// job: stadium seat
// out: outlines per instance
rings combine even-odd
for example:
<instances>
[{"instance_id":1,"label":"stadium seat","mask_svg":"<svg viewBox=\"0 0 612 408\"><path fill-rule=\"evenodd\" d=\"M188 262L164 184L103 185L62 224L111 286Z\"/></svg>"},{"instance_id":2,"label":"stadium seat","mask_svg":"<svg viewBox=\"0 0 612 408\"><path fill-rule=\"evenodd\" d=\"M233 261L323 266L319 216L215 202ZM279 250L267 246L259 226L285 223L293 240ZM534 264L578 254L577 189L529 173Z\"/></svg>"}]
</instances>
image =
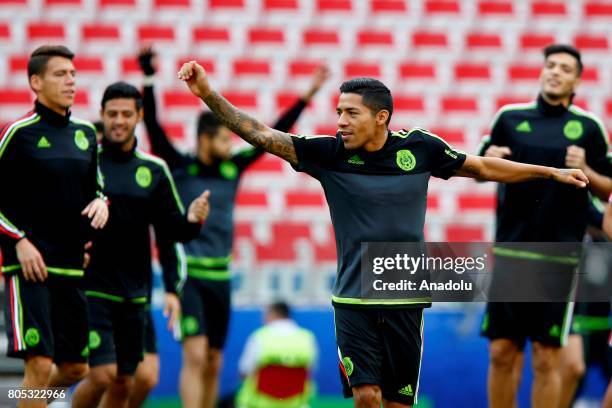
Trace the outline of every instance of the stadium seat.
<instances>
[{"instance_id":1,"label":"stadium seat","mask_svg":"<svg viewBox=\"0 0 612 408\"><path fill-rule=\"evenodd\" d=\"M28 24L27 29L27 37L29 41L45 40L54 41L58 41L62 42L65 41L65 29L63 24L55 23L48 23L32 23Z\"/></svg>"},{"instance_id":2,"label":"stadium seat","mask_svg":"<svg viewBox=\"0 0 612 408\"><path fill-rule=\"evenodd\" d=\"M226 99L231 103L240 108L256 109L258 104L257 101L257 96L256 92L234 91L228 91L223 94Z\"/></svg>"},{"instance_id":3,"label":"stadium seat","mask_svg":"<svg viewBox=\"0 0 612 408\"><path fill-rule=\"evenodd\" d=\"M497 110L506 105L512 104L523 103L527 103L533 101L535 96L517 96L509 97L507 96L497 97L495 105Z\"/></svg>"},{"instance_id":4,"label":"stadium seat","mask_svg":"<svg viewBox=\"0 0 612 408\"><path fill-rule=\"evenodd\" d=\"M446 15L451 14L460 14L460 5L459 1L455 0L427 0L425 3L424 10L426 14L431 15L440 14L442 13Z\"/></svg>"},{"instance_id":5,"label":"stadium seat","mask_svg":"<svg viewBox=\"0 0 612 408\"><path fill-rule=\"evenodd\" d=\"M285 203L288 208L301 207L325 207L325 199L322 192L314 192L292 191L288 191L285 196Z\"/></svg>"},{"instance_id":6,"label":"stadium seat","mask_svg":"<svg viewBox=\"0 0 612 408\"><path fill-rule=\"evenodd\" d=\"M81 90L77 90L74 103L78 108L83 109L87 109L89 105L90 101L89 95L87 91L82 89Z\"/></svg>"},{"instance_id":7,"label":"stadium seat","mask_svg":"<svg viewBox=\"0 0 612 408\"><path fill-rule=\"evenodd\" d=\"M483 227L477 226L455 225L452 224L447 226L445 230L446 238L447 242L480 242L484 241L485 237Z\"/></svg>"},{"instance_id":8,"label":"stadium seat","mask_svg":"<svg viewBox=\"0 0 612 408\"><path fill-rule=\"evenodd\" d=\"M244 0L209 0L208 4L210 8L214 10L223 9L241 9L245 7Z\"/></svg>"},{"instance_id":9,"label":"stadium seat","mask_svg":"<svg viewBox=\"0 0 612 408\"><path fill-rule=\"evenodd\" d=\"M316 10L321 13L322 12L346 12L352 10L352 5L351 0L316 0Z\"/></svg>"},{"instance_id":10,"label":"stadium seat","mask_svg":"<svg viewBox=\"0 0 612 408\"><path fill-rule=\"evenodd\" d=\"M581 76L581 80L586 83L589 83L598 82L600 77L599 74L599 70L595 67L589 66L591 67L585 67Z\"/></svg>"},{"instance_id":11,"label":"stadium seat","mask_svg":"<svg viewBox=\"0 0 612 408\"><path fill-rule=\"evenodd\" d=\"M464 63L460 63L454 66L454 76L455 80L459 81L472 80L490 80L491 76L490 69L488 64Z\"/></svg>"},{"instance_id":12,"label":"stadium seat","mask_svg":"<svg viewBox=\"0 0 612 408\"><path fill-rule=\"evenodd\" d=\"M417 96L411 96L398 94L394 94L393 101L394 99L394 111L400 111L425 112L425 103L424 98Z\"/></svg>"},{"instance_id":13,"label":"stadium seat","mask_svg":"<svg viewBox=\"0 0 612 408\"><path fill-rule=\"evenodd\" d=\"M79 73L102 75L104 72L104 66L102 58L98 57L76 56L73 62L74 62L75 67Z\"/></svg>"},{"instance_id":14,"label":"stadium seat","mask_svg":"<svg viewBox=\"0 0 612 408\"><path fill-rule=\"evenodd\" d=\"M168 108L198 108L202 107L202 102L196 97L187 90L182 90L178 91L165 91L162 98L164 106Z\"/></svg>"},{"instance_id":15,"label":"stadium seat","mask_svg":"<svg viewBox=\"0 0 612 408\"><path fill-rule=\"evenodd\" d=\"M225 43L229 43L231 36L230 32L227 28L219 27L195 27L192 32L192 41L197 43L198 42L206 42Z\"/></svg>"},{"instance_id":16,"label":"stadium seat","mask_svg":"<svg viewBox=\"0 0 612 408\"><path fill-rule=\"evenodd\" d=\"M83 6L82 0L44 0L45 7L46 6L50 7L57 6L74 6L78 7Z\"/></svg>"},{"instance_id":17,"label":"stadium seat","mask_svg":"<svg viewBox=\"0 0 612 408\"><path fill-rule=\"evenodd\" d=\"M319 66L323 63L319 61L307 60L294 60L289 63L289 67L288 69L290 77L299 77L306 76L310 77L314 72L318 66Z\"/></svg>"},{"instance_id":18,"label":"stadium seat","mask_svg":"<svg viewBox=\"0 0 612 408\"><path fill-rule=\"evenodd\" d=\"M336 30L318 29L308 29L304 31L302 36L303 44L307 46L320 45L338 45L340 41L338 33Z\"/></svg>"},{"instance_id":19,"label":"stadium seat","mask_svg":"<svg viewBox=\"0 0 612 408\"><path fill-rule=\"evenodd\" d=\"M495 195L487 194L488 195L476 194L462 194L457 198L458 206L460 211L478 210L494 210L496 206L497 201Z\"/></svg>"},{"instance_id":20,"label":"stadium seat","mask_svg":"<svg viewBox=\"0 0 612 408\"><path fill-rule=\"evenodd\" d=\"M18 75L26 73L29 56L25 56L13 56L9 58L9 69L10 73Z\"/></svg>"},{"instance_id":21,"label":"stadium seat","mask_svg":"<svg viewBox=\"0 0 612 408\"><path fill-rule=\"evenodd\" d=\"M566 4L562 1L541 1L537 0L532 2L531 7L531 12L533 17L541 18L550 16L557 17L564 17L567 15L567 11Z\"/></svg>"},{"instance_id":22,"label":"stadium seat","mask_svg":"<svg viewBox=\"0 0 612 408\"><path fill-rule=\"evenodd\" d=\"M265 76L270 75L271 69L269 61L265 60L240 59L233 62L233 72L235 76L251 76L255 75L258 76L264 75Z\"/></svg>"},{"instance_id":23,"label":"stadium seat","mask_svg":"<svg viewBox=\"0 0 612 408\"><path fill-rule=\"evenodd\" d=\"M159 11L163 11L164 8L169 7L190 7L191 5L190 0L154 0L153 5L155 9L162 9Z\"/></svg>"},{"instance_id":24,"label":"stadium seat","mask_svg":"<svg viewBox=\"0 0 612 408\"><path fill-rule=\"evenodd\" d=\"M263 0L262 5L264 10L269 12L278 11L298 11L299 7L298 0Z\"/></svg>"},{"instance_id":25,"label":"stadium seat","mask_svg":"<svg viewBox=\"0 0 612 408\"><path fill-rule=\"evenodd\" d=\"M612 99L608 99L605 103L605 109L606 115L611 116L612 116Z\"/></svg>"},{"instance_id":26,"label":"stadium seat","mask_svg":"<svg viewBox=\"0 0 612 408\"><path fill-rule=\"evenodd\" d=\"M468 49L490 49L499 50L502 46L502 39L499 34L491 33L472 32L467 35L465 41L465 47Z\"/></svg>"},{"instance_id":27,"label":"stadium seat","mask_svg":"<svg viewBox=\"0 0 612 408\"><path fill-rule=\"evenodd\" d=\"M439 199L439 197L430 193L427 196L427 209L430 210L438 210L440 206Z\"/></svg>"},{"instance_id":28,"label":"stadium seat","mask_svg":"<svg viewBox=\"0 0 612 408\"><path fill-rule=\"evenodd\" d=\"M430 64L418 63L407 62L399 65L399 74L400 78L405 79L409 79L422 80L426 79L435 80L436 78L436 68L434 64Z\"/></svg>"},{"instance_id":29,"label":"stadium seat","mask_svg":"<svg viewBox=\"0 0 612 408\"><path fill-rule=\"evenodd\" d=\"M109 41L114 42L120 40L120 31L118 25L105 24L93 23L84 24L81 28L81 37L84 42L99 41Z\"/></svg>"},{"instance_id":30,"label":"stadium seat","mask_svg":"<svg viewBox=\"0 0 612 408\"><path fill-rule=\"evenodd\" d=\"M251 223L245 222L237 222L235 225L234 229L234 233L235 239L241 239L247 238L245 239L253 240L254 238L253 226Z\"/></svg>"},{"instance_id":31,"label":"stadium seat","mask_svg":"<svg viewBox=\"0 0 612 408\"><path fill-rule=\"evenodd\" d=\"M142 74L142 72L140 68L137 60L136 57L124 57L121 61L121 71L123 75L127 75Z\"/></svg>"},{"instance_id":32,"label":"stadium seat","mask_svg":"<svg viewBox=\"0 0 612 408\"><path fill-rule=\"evenodd\" d=\"M523 65L515 64L508 67L508 79L511 81L537 81L539 77L542 67L541 65Z\"/></svg>"},{"instance_id":33,"label":"stadium seat","mask_svg":"<svg viewBox=\"0 0 612 408\"><path fill-rule=\"evenodd\" d=\"M551 34L529 33L523 33L520 38L520 47L522 51L529 51L534 50L541 51L545 47L554 43L555 41L555 36Z\"/></svg>"},{"instance_id":34,"label":"stadium seat","mask_svg":"<svg viewBox=\"0 0 612 408\"><path fill-rule=\"evenodd\" d=\"M246 206L251 207L266 207L268 204L267 194L265 192L247 191L242 189L238 191L236 200L236 204L242 207Z\"/></svg>"},{"instance_id":35,"label":"stadium seat","mask_svg":"<svg viewBox=\"0 0 612 408\"><path fill-rule=\"evenodd\" d=\"M329 243L321 244L316 243L313 245L315 262L317 263L324 262L337 262L337 257L336 246L333 238Z\"/></svg>"},{"instance_id":36,"label":"stadium seat","mask_svg":"<svg viewBox=\"0 0 612 408\"><path fill-rule=\"evenodd\" d=\"M464 144L466 140L464 132L462 129L441 127L433 127L428 130L432 133L440 137L450 144Z\"/></svg>"},{"instance_id":37,"label":"stadium seat","mask_svg":"<svg viewBox=\"0 0 612 408\"><path fill-rule=\"evenodd\" d=\"M579 34L574 37L574 45L582 51L592 50L603 51L609 51L609 44L608 39L606 35Z\"/></svg>"},{"instance_id":38,"label":"stadium seat","mask_svg":"<svg viewBox=\"0 0 612 408\"><path fill-rule=\"evenodd\" d=\"M584 15L588 18L599 18L612 19L612 1L593 0L595 1L589 1L584 4Z\"/></svg>"},{"instance_id":39,"label":"stadium seat","mask_svg":"<svg viewBox=\"0 0 612 408\"><path fill-rule=\"evenodd\" d=\"M0 106L13 105L25 105L29 106L32 105L34 98L32 92L28 89L22 89L6 88L4 89L0 89Z\"/></svg>"},{"instance_id":40,"label":"stadium seat","mask_svg":"<svg viewBox=\"0 0 612 408\"><path fill-rule=\"evenodd\" d=\"M136 5L136 0L99 0L99 5L101 8L112 7L135 7Z\"/></svg>"},{"instance_id":41,"label":"stadium seat","mask_svg":"<svg viewBox=\"0 0 612 408\"><path fill-rule=\"evenodd\" d=\"M442 32L415 31L412 35L412 45L416 48L423 48L427 47L444 48L448 46L448 40L446 34Z\"/></svg>"},{"instance_id":42,"label":"stadium seat","mask_svg":"<svg viewBox=\"0 0 612 408\"><path fill-rule=\"evenodd\" d=\"M375 63L369 63L357 61L348 61L344 67L344 75L346 78L357 77L381 77L381 68L379 64Z\"/></svg>"},{"instance_id":43,"label":"stadium seat","mask_svg":"<svg viewBox=\"0 0 612 408\"><path fill-rule=\"evenodd\" d=\"M249 29L248 34L248 41L249 45L268 44L274 45L283 46L285 40L284 31L280 29L271 29L263 27L257 27Z\"/></svg>"},{"instance_id":44,"label":"stadium seat","mask_svg":"<svg viewBox=\"0 0 612 408\"><path fill-rule=\"evenodd\" d=\"M446 96L441 99L441 109L442 113L473 113L478 111L478 105L477 98L473 97L457 96Z\"/></svg>"},{"instance_id":45,"label":"stadium seat","mask_svg":"<svg viewBox=\"0 0 612 408\"><path fill-rule=\"evenodd\" d=\"M377 31L367 29L369 30L363 30L357 33L357 44L362 47L375 46L379 47L392 46L393 44L393 36L391 32L387 31Z\"/></svg>"},{"instance_id":46,"label":"stadium seat","mask_svg":"<svg viewBox=\"0 0 612 408\"><path fill-rule=\"evenodd\" d=\"M407 10L406 0L371 0L370 5L370 10L375 13L405 13Z\"/></svg>"},{"instance_id":47,"label":"stadium seat","mask_svg":"<svg viewBox=\"0 0 612 408\"><path fill-rule=\"evenodd\" d=\"M514 13L513 1L509 0L501 0L503 1L495 0L482 0L478 2L478 7L477 11L479 16L483 17L496 16L512 17Z\"/></svg>"}]
</instances>

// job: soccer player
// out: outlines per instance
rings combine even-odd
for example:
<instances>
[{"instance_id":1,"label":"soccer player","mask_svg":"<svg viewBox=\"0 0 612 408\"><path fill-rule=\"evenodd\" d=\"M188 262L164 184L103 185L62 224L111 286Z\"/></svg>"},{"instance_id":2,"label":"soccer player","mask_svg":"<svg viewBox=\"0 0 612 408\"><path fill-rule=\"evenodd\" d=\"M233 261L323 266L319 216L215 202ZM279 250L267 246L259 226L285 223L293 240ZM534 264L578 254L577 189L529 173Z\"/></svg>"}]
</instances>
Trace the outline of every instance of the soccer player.
<instances>
[{"instance_id":1,"label":"soccer player","mask_svg":"<svg viewBox=\"0 0 612 408\"><path fill-rule=\"evenodd\" d=\"M144 98L145 120L153 152L166 160L174 173L179 193L184 200L190 200L198 190L205 187L211 190L211 210L214 215L208 222L206 230L195 240L185 245L187 261L188 276L181 299L182 307L183 364L180 377L180 391L182 403L186 408L202 406L212 408L217 398L223 348L227 334L230 312L230 265L233 240L233 216L234 204L240 178L244 171L263 154L264 150L251 147L232 153L231 133L212 112L202 113L198 121L196 157L182 155L173 147L157 120L152 76L154 72L151 49L145 49L140 55L139 60L145 76ZM273 125L276 129L287 131L292 127L308 103L330 75L326 67L321 67L315 72L311 88Z\"/></svg>"},{"instance_id":2,"label":"soccer player","mask_svg":"<svg viewBox=\"0 0 612 408\"><path fill-rule=\"evenodd\" d=\"M122 81L106 87L101 104L101 116L104 126L104 136L100 153L100 166L105 182L105 191L112 203L110 221L105 230L95 237L88 273L86 294L89 302L90 331L89 339L91 371L78 386L73 397L73 407L97 407L105 389L112 388L104 400L105 407L122 407L127 405L137 364L142 360L144 347L145 309L151 281L151 260L149 226L153 225L160 236L165 236L172 240L187 241L197 236L209 210L207 190L195 198L185 213L168 167L162 160L137 149L134 131L143 115L141 93L134 87ZM178 299L174 296L175 309Z\"/></svg>"},{"instance_id":3,"label":"soccer player","mask_svg":"<svg viewBox=\"0 0 612 408\"><path fill-rule=\"evenodd\" d=\"M588 181L582 171L521 164L500 159L470 156L454 150L440 138L422 129L414 128L409 131L391 132L388 128L393 109L392 95L385 85L373 78L356 78L341 84L338 106L338 134L334 136L299 136L272 129L234 107L210 86L204 69L194 60L183 65L178 74L193 94L201 98L225 125L245 140L286 160L297 170L306 172L321 181L329 205L338 253L338 272L331 299L335 309L336 337L345 380L351 388L355 406L378 408L383 401L386 407L408 407L416 403L422 345L422 316L424 308L430 306L429 299L418 298L395 299L390 302L380 299L363 299L360 272L361 244L365 242L422 242L428 180L431 175L446 179L454 175L511 183L543 178L570 184L574 187L584 187Z\"/></svg>"},{"instance_id":4,"label":"soccer player","mask_svg":"<svg viewBox=\"0 0 612 408\"><path fill-rule=\"evenodd\" d=\"M495 118L490 137L482 146L481 153L486 157L506 157L513 161L559 167L580 167L588 177L590 192L603 197L610 188L610 166L606 156L608 148L608 136L600 120L593 115L571 104L583 68L580 53L574 47L563 45L551 45L544 50L545 61L540 78L541 88L537 101L527 104L510 105L502 108ZM518 303L488 303L483 326L483 334L491 340L488 387L490 407L511 407L517 391L517 381L512 379L513 365L518 360L528 337L532 342L534 380L532 390L532 406L537 407L557 407L569 404L577 385L571 376L565 376L568 380L562 396L560 368L561 364L560 347L566 344L573 303L539 303L526 305ZM503 198L498 205L497 242L581 242L586 230L588 201L587 190L578 190L543 181L535 181L504 187ZM563 358L563 364L569 367L573 360L570 356L580 352L580 342L572 341L568 358ZM505 251L506 255L496 254L497 266L521 257ZM534 267L549 268L555 264L554 260L530 262Z\"/></svg>"},{"instance_id":5,"label":"soccer player","mask_svg":"<svg viewBox=\"0 0 612 408\"><path fill-rule=\"evenodd\" d=\"M87 305L82 285L85 244L89 241L92 227L97 230L105 225L108 217L108 208L98 185L95 128L89 123L72 117L70 109L74 101L76 89L76 71L72 61L74 54L66 47L59 45L45 45L34 50L28 63L28 81L36 97L33 110L5 127L0 134L0 183L3 191L0 195L0 244L4 258L3 272L7 283L5 310L8 341L8 356L25 359L24 388L68 387L87 374L88 340ZM45 407L46 400L21 401L19 407Z\"/></svg>"}]
</instances>

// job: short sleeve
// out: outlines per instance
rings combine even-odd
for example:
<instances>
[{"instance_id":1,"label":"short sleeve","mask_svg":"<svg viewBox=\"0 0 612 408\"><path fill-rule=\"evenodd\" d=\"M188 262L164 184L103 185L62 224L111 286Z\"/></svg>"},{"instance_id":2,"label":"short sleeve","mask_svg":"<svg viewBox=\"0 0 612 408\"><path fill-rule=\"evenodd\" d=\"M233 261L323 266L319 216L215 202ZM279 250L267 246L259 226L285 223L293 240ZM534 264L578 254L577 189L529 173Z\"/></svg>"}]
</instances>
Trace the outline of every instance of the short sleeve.
<instances>
[{"instance_id":1,"label":"short sleeve","mask_svg":"<svg viewBox=\"0 0 612 408\"><path fill-rule=\"evenodd\" d=\"M302 171L310 174L316 177L317 170L326 164L332 161L335 157L339 141L336 136L319 135L315 136L308 136L292 135L292 139L298 162L294 167L298 171Z\"/></svg>"},{"instance_id":2,"label":"short sleeve","mask_svg":"<svg viewBox=\"0 0 612 408\"><path fill-rule=\"evenodd\" d=\"M423 132L423 136L426 143L429 154L429 169L434 177L445 179L447 179L453 176L457 170L461 168L466 159L466 154L457 150L452 147L441 138L428 132Z\"/></svg>"}]
</instances>

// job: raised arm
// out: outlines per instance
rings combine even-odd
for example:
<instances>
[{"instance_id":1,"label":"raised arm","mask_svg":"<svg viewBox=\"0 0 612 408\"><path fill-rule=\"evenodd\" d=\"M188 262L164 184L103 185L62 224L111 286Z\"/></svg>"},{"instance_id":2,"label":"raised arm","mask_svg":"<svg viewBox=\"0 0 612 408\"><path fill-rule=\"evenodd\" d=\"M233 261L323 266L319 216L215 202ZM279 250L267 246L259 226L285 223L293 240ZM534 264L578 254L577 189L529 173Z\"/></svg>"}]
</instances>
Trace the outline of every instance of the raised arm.
<instances>
[{"instance_id":1,"label":"raised arm","mask_svg":"<svg viewBox=\"0 0 612 408\"><path fill-rule=\"evenodd\" d=\"M296 151L289 133L272 129L238 109L210 87L204 68L193 61L184 64L178 74L178 78L184 81L193 94L201 98L216 115L223 124L247 142L268 152L276 155L295 165L297 161Z\"/></svg>"},{"instance_id":2,"label":"raised arm","mask_svg":"<svg viewBox=\"0 0 612 408\"><path fill-rule=\"evenodd\" d=\"M589 181L582 171L578 169L559 169L550 167L526 164L520 163L498 158L490 157L483 157L468 155L463 165L454 175L489 181L495 181L503 183L516 183L539 179L551 179L561 183L570 184L581 188L586 187Z\"/></svg>"}]
</instances>

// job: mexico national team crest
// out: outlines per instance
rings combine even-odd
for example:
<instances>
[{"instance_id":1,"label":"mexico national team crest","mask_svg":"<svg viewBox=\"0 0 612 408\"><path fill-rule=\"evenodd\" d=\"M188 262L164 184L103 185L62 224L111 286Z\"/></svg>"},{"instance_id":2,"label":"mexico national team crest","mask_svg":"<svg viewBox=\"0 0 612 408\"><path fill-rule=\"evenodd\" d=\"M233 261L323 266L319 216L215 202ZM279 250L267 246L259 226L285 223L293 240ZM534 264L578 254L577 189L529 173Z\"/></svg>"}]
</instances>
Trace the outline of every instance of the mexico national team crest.
<instances>
[{"instance_id":1,"label":"mexico national team crest","mask_svg":"<svg viewBox=\"0 0 612 408\"><path fill-rule=\"evenodd\" d=\"M346 372L347 377L348 376L351 376L354 370L354 365L350 357L345 357L342 359L342 363Z\"/></svg>"},{"instance_id":2,"label":"mexico national team crest","mask_svg":"<svg viewBox=\"0 0 612 408\"><path fill-rule=\"evenodd\" d=\"M145 188L149 187L152 181L152 175L151 171L148 167L144 166L139 166L137 170L135 175L135 179L137 183L140 187Z\"/></svg>"},{"instance_id":3,"label":"mexico national team crest","mask_svg":"<svg viewBox=\"0 0 612 408\"><path fill-rule=\"evenodd\" d=\"M28 329L25 334L25 341L28 346L33 347L34 347L39 344L40 340L40 335L38 329L34 328L28 328Z\"/></svg>"},{"instance_id":4,"label":"mexico national team crest","mask_svg":"<svg viewBox=\"0 0 612 408\"><path fill-rule=\"evenodd\" d=\"M410 171L414 169L416 165L416 160L414 156L410 150L405 149L397 151L396 156L396 162L399 168L405 171Z\"/></svg>"},{"instance_id":5,"label":"mexico national team crest","mask_svg":"<svg viewBox=\"0 0 612 408\"><path fill-rule=\"evenodd\" d=\"M566 124L563 130L565 137L570 140L574 140L578 139L582 136L583 132L583 127L581 122L577 120L569 120Z\"/></svg>"},{"instance_id":6,"label":"mexico national team crest","mask_svg":"<svg viewBox=\"0 0 612 408\"><path fill-rule=\"evenodd\" d=\"M83 130L77 130L75 131L74 140L75 144L79 149L84 151L88 149L90 144Z\"/></svg>"}]
</instances>

